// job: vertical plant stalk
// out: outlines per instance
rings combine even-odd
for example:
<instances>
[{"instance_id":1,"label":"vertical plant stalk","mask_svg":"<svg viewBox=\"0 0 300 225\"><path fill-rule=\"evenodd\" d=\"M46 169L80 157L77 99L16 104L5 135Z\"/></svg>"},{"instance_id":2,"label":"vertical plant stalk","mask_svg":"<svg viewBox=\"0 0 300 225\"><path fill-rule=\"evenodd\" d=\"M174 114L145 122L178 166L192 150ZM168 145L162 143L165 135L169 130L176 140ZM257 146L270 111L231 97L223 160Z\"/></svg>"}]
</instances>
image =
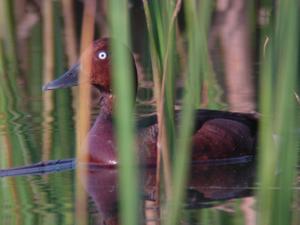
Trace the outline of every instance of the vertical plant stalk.
<instances>
[{"instance_id":1,"label":"vertical plant stalk","mask_svg":"<svg viewBox=\"0 0 300 225\"><path fill-rule=\"evenodd\" d=\"M230 2L217 4L216 10L222 19L219 26L220 26L219 33L220 43L222 47L222 51L224 64L225 82L227 89L227 95L230 111L249 112L255 110L255 95L253 77L253 65L251 53L252 53L251 42L251 28L249 20L250 19L251 11L251 1L230 0Z\"/></svg>"},{"instance_id":2,"label":"vertical plant stalk","mask_svg":"<svg viewBox=\"0 0 300 225\"><path fill-rule=\"evenodd\" d=\"M53 22L53 11L52 0L46 0L42 3L44 27L43 32L44 54L43 83L48 83L54 79L54 45ZM46 161L49 160L50 153L52 146L52 135L51 123L53 120L51 114L53 110L53 92L43 92L43 123L42 152L42 160Z\"/></svg>"},{"instance_id":3,"label":"vertical plant stalk","mask_svg":"<svg viewBox=\"0 0 300 225\"><path fill-rule=\"evenodd\" d=\"M135 225L139 224L139 202L138 175L135 139L134 130L135 132L133 103L134 99L134 80L132 66L129 53L126 47L124 49L123 44L130 46L128 4L128 0L109 0L109 19L111 27L111 31L112 37L117 38L112 40L111 50L112 54L113 89L116 99L116 103L114 106L114 112L116 120L116 131L119 165L119 175L118 179L120 186L119 190L120 202L120 222L124 225Z\"/></svg>"},{"instance_id":4,"label":"vertical plant stalk","mask_svg":"<svg viewBox=\"0 0 300 225\"><path fill-rule=\"evenodd\" d=\"M155 46L155 39L153 29L153 24L152 19L150 13L148 1L144 0L143 2L144 6L147 25L150 42L150 51L151 55L152 67L154 78L154 89L156 101L158 124L159 129L158 138L158 142L157 146L158 150L158 162L157 173L159 173L159 166L160 154L162 155L163 167L164 178L165 182L166 192L167 199L170 199L172 194L172 184L171 179L172 175L171 172L170 153L168 143L167 133L165 121L165 115L164 110L165 100L166 81L168 77L170 66L170 48L172 47L173 33L175 26L176 19L179 11L181 7L181 0L177 0L169 25L167 33L166 48L164 53L163 66L163 71L161 71L159 60L158 52ZM160 77L162 76L162 82Z\"/></svg>"},{"instance_id":5,"label":"vertical plant stalk","mask_svg":"<svg viewBox=\"0 0 300 225\"><path fill-rule=\"evenodd\" d=\"M270 43L267 47L260 83L261 96L260 105L264 116L261 121L260 128L260 144L259 167L259 182L261 186L258 192L259 206L259 220L260 224L291 224L292 218L291 207L293 200L293 189L296 173L296 168L298 157L298 138L295 132L299 123L299 119L296 113L299 113L293 95L296 85L299 81L297 75L299 71L298 61L299 57L299 1L293 0L287 1L279 1L275 21L275 25L271 31L271 35ZM274 140L274 135L278 135L279 141ZM274 187L278 187L278 191L274 192Z\"/></svg>"},{"instance_id":6,"label":"vertical plant stalk","mask_svg":"<svg viewBox=\"0 0 300 225\"><path fill-rule=\"evenodd\" d=\"M150 46L150 53L154 83L154 90L156 102L157 111L161 110L157 108L161 105L159 101L161 94L161 82L160 78L161 70L160 66L158 59L158 54L157 50L155 46L154 35L152 27L153 25L151 17L149 8L149 4L147 0L143 0L145 14L147 27L149 36ZM157 149L156 176L156 199L157 205L159 205L160 195L160 184L161 178L160 173L161 165L162 145L159 144L159 139L157 145ZM158 115L157 117L159 126L161 123L161 119ZM164 171L168 169L166 167ZM164 182L168 183L168 180ZM167 174L165 174L166 178ZM159 132L161 132L160 129ZM159 136L161 136L160 133Z\"/></svg>"},{"instance_id":7,"label":"vertical plant stalk","mask_svg":"<svg viewBox=\"0 0 300 225\"><path fill-rule=\"evenodd\" d=\"M87 142L84 141L89 130L90 126L91 87L89 82L84 82L89 78L91 70L92 55L92 51L90 51L80 60L81 68L79 79L79 108L78 106L79 111L77 114L76 134L77 138L76 153L77 160L85 165L88 161L88 155L87 151L88 149ZM86 193L81 183L86 184L87 180L87 168L84 166L79 166L76 171L76 220L78 224L87 224L87 198ZM84 1L84 9L82 29L81 50L81 55L92 44L94 35L94 30L96 7L96 1L94 0Z\"/></svg>"},{"instance_id":8,"label":"vertical plant stalk","mask_svg":"<svg viewBox=\"0 0 300 225\"><path fill-rule=\"evenodd\" d=\"M200 76L208 72L205 64L208 60L207 47L208 49L207 42L207 27L210 21L211 5L210 0L204 0L200 2L193 0L186 0L184 6L186 20L188 44L188 73L185 82L185 94L183 100L183 105L181 115L177 140L176 142L175 157L173 168L173 197L167 208L167 216L164 224L171 225L178 224L180 213L185 196L185 191L188 174L190 168L191 138L194 125L194 117L195 107L199 105L200 85Z\"/></svg>"},{"instance_id":9,"label":"vertical plant stalk","mask_svg":"<svg viewBox=\"0 0 300 225\"><path fill-rule=\"evenodd\" d=\"M6 184L4 184L0 185L6 185L8 186L3 188L6 190L5 192L6 198L6 201L2 201L4 202L8 205L18 205L22 204L17 187L16 180L13 178L11 178L10 177L6 179L6 183L5 181L2 182ZM3 140L0 140L0 145L5 157L3 157L3 163L1 163L1 167L5 165L6 168L10 168L13 167L13 161L12 156L13 148L12 150L11 140L8 134L7 133L7 129L5 129L3 136ZM16 207L15 212L15 217L16 224L20 224L20 220L21 222L23 218L24 219L20 210L19 207ZM1 142L5 143L3 144L3 146Z\"/></svg>"},{"instance_id":10,"label":"vertical plant stalk","mask_svg":"<svg viewBox=\"0 0 300 225\"><path fill-rule=\"evenodd\" d=\"M177 22L176 29L176 48L179 56L179 60L181 72L181 74L180 74L184 80L186 78L187 70L187 65L188 63L187 58L187 53L186 49L184 45L184 39L183 35L180 31L180 29L178 24Z\"/></svg>"},{"instance_id":11,"label":"vertical plant stalk","mask_svg":"<svg viewBox=\"0 0 300 225\"><path fill-rule=\"evenodd\" d=\"M167 41L166 45L165 56L163 60L163 68L162 81L159 101L157 101L159 105L158 110L158 117L162 117L160 119L159 130L162 130L159 134L159 139L160 143L163 143L163 147L161 150L163 159L164 171L165 175L166 189L167 199L170 200L172 195L172 178L170 158L170 149L168 148L167 137L167 132L165 122L164 103L166 87L166 82L168 78L169 70L171 66L170 53L170 49L172 46L173 32L175 28L176 20L178 14L182 4L182 0L177 0L170 22L168 31L167 36Z\"/></svg>"},{"instance_id":12,"label":"vertical plant stalk","mask_svg":"<svg viewBox=\"0 0 300 225\"><path fill-rule=\"evenodd\" d=\"M7 0L2 0L0 5L2 9L1 8L3 14L1 23L2 23L4 30L2 37L4 41L5 45L5 51L8 64L7 65L7 69L9 72L8 80L9 78L10 82L11 83L12 83L17 79L18 65L17 63L16 48L15 30L13 12L13 1Z\"/></svg>"},{"instance_id":13,"label":"vertical plant stalk","mask_svg":"<svg viewBox=\"0 0 300 225\"><path fill-rule=\"evenodd\" d=\"M4 77L5 70L4 61L4 53L2 47L2 37L0 32L0 83L1 81L0 88L0 106L1 124L1 126L3 121L3 129L2 140L0 140L0 147L2 151L0 151L0 157L4 159L2 164L2 161L1 163L1 167L5 166L7 168L13 167L13 150L10 137L9 138L9 133L8 128L6 123L7 119L7 115L5 112L5 101L4 99L6 98L5 94L2 80ZM10 187L11 197L14 204L20 204L20 198L17 190L16 187L15 179L8 179L8 182ZM19 209L17 207L16 212L16 221L21 221L22 215ZM2 24L0 21L0 30L2 30Z\"/></svg>"},{"instance_id":14,"label":"vertical plant stalk","mask_svg":"<svg viewBox=\"0 0 300 225\"><path fill-rule=\"evenodd\" d=\"M261 113L266 116L261 118L260 125L259 142L260 150L259 154L258 177L260 185L260 189L258 192L258 199L262 199L258 203L259 212L260 216L260 224L270 224L270 221L272 210L274 189L273 191L271 187L274 187L276 179L275 180L274 172L276 167L276 163L278 156L278 152L273 150L275 149L274 144L272 137L274 126L272 117L273 105L272 100L273 96L272 91L273 87L272 83L271 56L272 52L270 48L266 53L265 59L263 61L260 79L260 88L261 92L260 99L260 105Z\"/></svg>"},{"instance_id":15,"label":"vertical plant stalk","mask_svg":"<svg viewBox=\"0 0 300 225\"><path fill-rule=\"evenodd\" d=\"M7 181L8 186L11 194L11 196L13 203L11 203L9 204L17 205L21 204L20 196L16 187L17 187L16 180L13 178L8 178ZM7 154L7 159L8 165L7 163L7 168L11 168L13 166L13 162L11 153L13 152L12 149L11 141L10 140L9 135L5 134L4 139L5 144L4 149L6 151L5 155ZM19 207L16 207L15 211L16 221L18 221L18 222L22 221L23 217Z\"/></svg>"},{"instance_id":16,"label":"vertical plant stalk","mask_svg":"<svg viewBox=\"0 0 300 225\"><path fill-rule=\"evenodd\" d=\"M76 36L75 29L75 19L73 9L73 1L71 0L62 0L62 4L64 19L64 29L65 33L64 35L65 39L66 53L68 61L68 65L71 67L76 61L78 57L77 54Z\"/></svg>"},{"instance_id":17,"label":"vertical plant stalk","mask_svg":"<svg viewBox=\"0 0 300 225\"><path fill-rule=\"evenodd\" d=\"M1 25L0 34L0 38L1 42L3 63L5 62L6 67L3 76L5 76L6 82L5 88L11 93L17 93L16 83L17 77L18 68L16 52L15 44L16 46L15 37L15 29L13 17L13 2L8 0L2 0L0 3L0 27ZM11 107L14 107L16 100L10 99Z\"/></svg>"},{"instance_id":18,"label":"vertical plant stalk","mask_svg":"<svg viewBox=\"0 0 300 225\"><path fill-rule=\"evenodd\" d=\"M292 214L289 208L293 202L292 198L294 194L292 188L291 188L294 184L297 172L299 136L294 132L298 129L299 119L299 110L297 110L296 102L294 98L293 93L299 82L298 76L299 70L299 31L300 33L299 24L299 11L300 3L296 0L290 0L286 1L280 1L278 7L278 12L275 35L277 48L275 53L278 64L277 90L276 94L277 99L274 113L278 119L275 120L275 132L279 134L282 139L277 146L279 154L278 162L283 174L279 174L277 182L280 190L276 197L275 205L277 206L274 210L273 215L277 215L274 218L275 223L282 224L286 223L291 225ZM290 115L288 119L286 119L286 115Z\"/></svg>"},{"instance_id":19,"label":"vertical plant stalk","mask_svg":"<svg viewBox=\"0 0 300 225\"><path fill-rule=\"evenodd\" d=\"M74 143L75 137L75 129L72 129L74 125L73 117L73 110L69 107L72 103L72 99L69 92L69 88L64 90L55 92L55 118L57 127L57 131L53 133L53 138L55 144L58 144L59 148L55 147L53 149L52 157L56 157L63 158L70 157L71 151L62 151L58 149L68 149ZM55 58L55 67L54 74L63 74L65 65L64 58L65 54L64 47L64 31L61 25L62 9L61 3L57 1L54 1L53 4L54 29L55 37L54 43L55 53L54 60ZM76 87L72 91L78 91Z\"/></svg>"},{"instance_id":20,"label":"vertical plant stalk","mask_svg":"<svg viewBox=\"0 0 300 225\"><path fill-rule=\"evenodd\" d=\"M70 67L77 62L78 56L76 40L75 21L73 0L62 0L62 6L64 18L64 32L65 48L69 67ZM77 93L76 90L72 89L72 95L73 97L72 102L72 106L75 113L77 113L76 106L78 103ZM76 119L77 115L75 115Z\"/></svg>"}]
</instances>

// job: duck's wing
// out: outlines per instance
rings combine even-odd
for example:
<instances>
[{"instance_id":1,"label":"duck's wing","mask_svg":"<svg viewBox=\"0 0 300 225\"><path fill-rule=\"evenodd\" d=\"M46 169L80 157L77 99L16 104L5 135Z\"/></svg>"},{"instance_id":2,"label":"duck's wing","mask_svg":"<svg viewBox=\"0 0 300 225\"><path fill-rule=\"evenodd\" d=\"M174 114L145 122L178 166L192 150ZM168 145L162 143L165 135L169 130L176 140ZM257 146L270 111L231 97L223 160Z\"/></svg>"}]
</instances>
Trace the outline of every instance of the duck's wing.
<instances>
[{"instance_id":1,"label":"duck's wing","mask_svg":"<svg viewBox=\"0 0 300 225\"><path fill-rule=\"evenodd\" d=\"M255 154L256 139L258 123L258 115L254 113L242 113L212 110L200 109L195 111L194 124L194 131L192 137L192 161L196 162L220 159L229 159L237 157L242 157ZM143 155L155 155L157 135L158 131L157 120L156 114L138 119L137 126L139 129L139 135L140 139L141 149L146 149ZM180 119L183 114L179 111L175 111L175 119L176 129L180 129ZM156 160L152 159L153 163ZM146 154L150 152L152 154Z\"/></svg>"},{"instance_id":2,"label":"duck's wing","mask_svg":"<svg viewBox=\"0 0 300 225\"><path fill-rule=\"evenodd\" d=\"M226 159L251 155L255 155L256 147L258 119L258 115L254 113L243 113L209 110L197 110L195 117L195 130L193 136L193 161L198 161L210 159Z\"/></svg>"}]
</instances>

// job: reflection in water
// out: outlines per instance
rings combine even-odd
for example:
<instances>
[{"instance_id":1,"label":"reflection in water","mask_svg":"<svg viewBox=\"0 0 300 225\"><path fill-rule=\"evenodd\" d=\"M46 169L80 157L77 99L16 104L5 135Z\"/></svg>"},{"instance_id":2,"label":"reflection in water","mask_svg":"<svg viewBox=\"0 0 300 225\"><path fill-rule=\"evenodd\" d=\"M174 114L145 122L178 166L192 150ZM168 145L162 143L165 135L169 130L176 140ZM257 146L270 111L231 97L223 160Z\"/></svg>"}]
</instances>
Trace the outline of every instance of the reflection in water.
<instances>
[{"instance_id":1,"label":"reflection in water","mask_svg":"<svg viewBox=\"0 0 300 225\"><path fill-rule=\"evenodd\" d=\"M187 188L187 198L184 204L186 209L192 209L216 206L222 200L227 200L235 198L240 198L251 195L251 188L253 183L255 171L255 162L244 163L219 165L212 164L210 165L193 165L191 169L191 173ZM118 174L117 169L109 169L95 166L88 169L88 180L85 186L86 190L97 208L99 215L100 221L97 222L100 224L118 224L118 199L117 194L118 190L117 183L117 178ZM156 176L155 168L148 168L143 171L143 204L145 223L157 220L159 221L157 209L155 202L156 191L155 174Z\"/></svg>"},{"instance_id":2,"label":"reflection in water","mask_svg":"<svg viewBox=\"0 0 300 225\"><path fill-rule=\"evenodd\" d=\"M247 197L251 195L255 173L255 162L252 160L247 162L236 162L201 164L192 165L190 176L187 187L187 195L186 200L183 205L185 211L214 207L218 206L231 199ZM0 183L4 184L6 179L10 179L14 182L22 182L21 187L25 187L35 185L34 189L39 190L39 196L47 195L52 196L48 202L43 202L42 211L46 205L55 205L57 200L52 200L59 198L59 204L68 205L73 205L72 193L73 187L73 181L66 181L66 170L72 170L76 167L76 163L74 159L68 159L66 160L55 160L18 168L5 170L0 170L0 177L27 175L32 176L23 177L1 178ZM118 224L118 172L117 168L109 168L92 164L88 164L88 177L87 182L84 187L92 202L88 210L90 224L98 224L107 225ZM140 214L147 225L154 224L160 220L160 213L163 213L157 203L155 198L156 194L156 172L155 168L144 168L141 173L141 205L142 205ZM60 182L61 185L55 189L56 182L52 179L62 179L66 182ZM62 202L60 193L69 193L64 196ZM70 171L73 173L67 172L72 177L75 171ZM40 175L46 175L49 179L49 183L45 177ZM83 164L77 164L77 166L87 166ZM47 208L45 214L49 213ZM60 210L59 214L64 213ZM55 173L50 175L47 173ZM189 222L185 224L193 224Z\"/></svg>"}]
</instances>

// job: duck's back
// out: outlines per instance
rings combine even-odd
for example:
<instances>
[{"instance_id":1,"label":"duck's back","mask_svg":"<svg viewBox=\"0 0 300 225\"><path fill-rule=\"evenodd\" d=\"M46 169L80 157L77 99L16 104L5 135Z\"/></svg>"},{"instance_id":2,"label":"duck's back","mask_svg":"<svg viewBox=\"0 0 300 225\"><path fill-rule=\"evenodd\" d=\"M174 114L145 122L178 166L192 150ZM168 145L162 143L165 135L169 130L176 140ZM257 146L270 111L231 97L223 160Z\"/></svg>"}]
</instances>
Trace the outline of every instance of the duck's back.
<instances>
[{"instance_id":1,"label":"duck's back","mask_svg":"<svg viewBox=\"0 0 300 225\"><path fill-rule=\"evenodd\" d=\"M201 110L203 109L195 111L195 122L192 140L192 161L198 161L220 159L224 159L255 154L256 146L257 118L257 114L251 114L230 112L213 110ZM158 133L157 120L156 115L137 120L139 150L141 157L146 161L151 164L156 161L157 141ZM175 111L175 122L178 126L180 118L180 111ZM177 125L177 130L180 129Z\"/></svg>"}]
</instances>

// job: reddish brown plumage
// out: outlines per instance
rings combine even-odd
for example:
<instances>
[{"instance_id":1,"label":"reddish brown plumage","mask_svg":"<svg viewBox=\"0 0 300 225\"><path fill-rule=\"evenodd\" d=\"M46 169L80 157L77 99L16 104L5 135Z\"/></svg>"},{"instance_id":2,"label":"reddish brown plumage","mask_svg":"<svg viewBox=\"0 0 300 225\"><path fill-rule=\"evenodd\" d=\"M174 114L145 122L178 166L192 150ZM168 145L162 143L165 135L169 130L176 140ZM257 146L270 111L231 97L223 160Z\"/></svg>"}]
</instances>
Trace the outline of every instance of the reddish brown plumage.
<instances>
[{"instance_id":1,"label":"reddish brown plumage","mask_svg":"<svg viewBox=\"0 0 300 225\"><path fill-rule=\"evenodd\" d=\"M192 144L192 161L223 159L229 159L229 158L255 154L257 123L257 119L256 114L248 114L228 112L212 110L197 110L195 114L195 121L194 132L191 138ZM85 54L92 54L92 68L90 76L90 83L98 88L101 96L99 116L90 131L88 137L90 161L108 165L114 165L118 162L114 136L114 129L112 111L114 100L111 82L112 82L111 63L112 58L109 50L110 46L110 40L106 38L95 41L91 46L82 57L86 56ZM149 119L140 120L138 124L137 144L138 148L137 150L142 162L146 164L155 164L157 152L157 136L158 130L155 117ZM71 70L70 74L65 73L60 83L60 78L53 82L44 86L44 90L71 86L75 84L74 75L78 66L74 66ZM133 86L137 87L137 73L132 55L130 53L133 67ZM105 57L98 57L102 51L105 52ZM147 121L144 127L139 125Z\"/></svg>"},{"instance_id":2,"label":"reddish brown plumage","mask_svg":"<svg viewBox=\"0 0 300 225\"><path fill-rule=\"evenodd\" d=\"M99 52L104 51L108 53L109 53L109 41L106 37L105 39L101 39L94 42L92 46L93 46L92 53L92 64L91 79L91 83L96 86L100 87L103 91L107 92L111 92L111 55L108 54L106 59L102 60L100 60L98 56Z\"/></svg>"}]
</instances>

